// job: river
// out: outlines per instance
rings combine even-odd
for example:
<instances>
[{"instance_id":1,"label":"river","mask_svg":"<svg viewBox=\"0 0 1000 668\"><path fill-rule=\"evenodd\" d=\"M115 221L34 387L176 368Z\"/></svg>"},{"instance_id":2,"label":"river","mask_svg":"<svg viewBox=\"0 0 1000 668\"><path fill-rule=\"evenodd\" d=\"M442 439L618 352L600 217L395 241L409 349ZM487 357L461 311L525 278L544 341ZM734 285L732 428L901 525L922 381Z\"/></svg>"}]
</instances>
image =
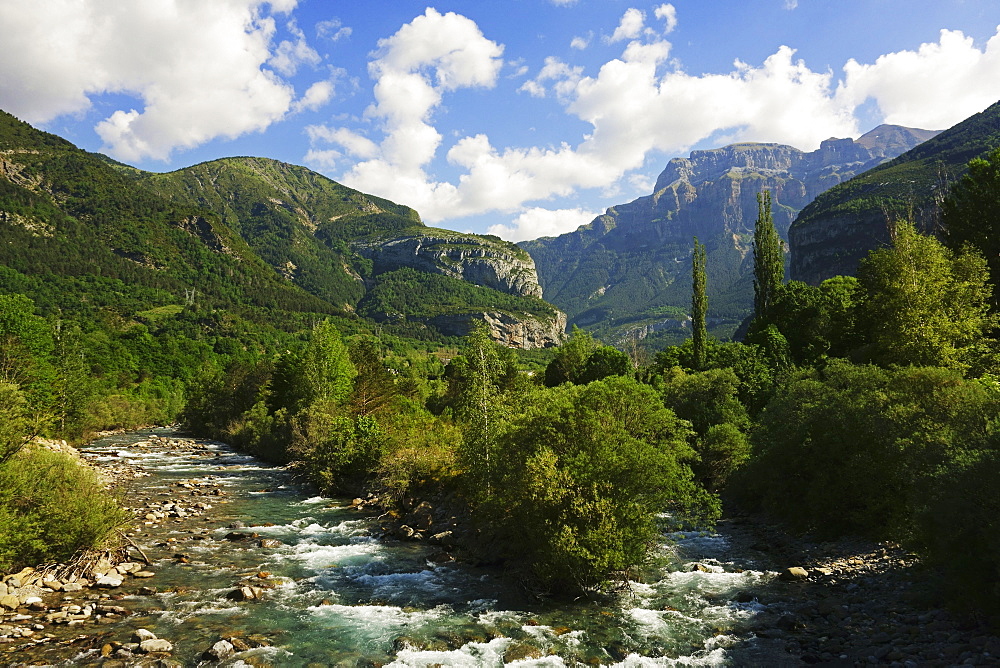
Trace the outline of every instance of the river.
<instances>
[{"instance_id":1,"label":"river","mask_svg":"<svg viewBox=\"0 0 1000 668\"><path fill-rule=\"evenodd\" d=\"M186 665L198 665L204 652L221 638L244 638L252 646L225 660L224 665L324 666L501 666L614 665L618 666L725 665L753 644L749 621L762 607L746 593L767 585L776 575L747 560L732 560L727 537L712 533L666 534L653 563L625 594L612 600L556 603L526 597L500 573L452 562L435 563L440 547L380 538L374 512L352 509L349 499L318 497L285 471L216 442L174 438L165 429L106 437L84 448L85 456L99 463L130 463L150 474L131 483L124 500L141 514L157 503L212 506L197 516L141 519L132 538L152 562L153 578L127 580L116 597L134 613L125 619L103 619L100 630L104 637L126 643L133 630L143 627L174 644L172 658ZM105 661L96 646L64 659L66 665L97 664ZM228 597L242 586L260 587L260 600L235 601ZM262 539L276 539L275 547L261 547Z\"/></svg>"}]
</instances>

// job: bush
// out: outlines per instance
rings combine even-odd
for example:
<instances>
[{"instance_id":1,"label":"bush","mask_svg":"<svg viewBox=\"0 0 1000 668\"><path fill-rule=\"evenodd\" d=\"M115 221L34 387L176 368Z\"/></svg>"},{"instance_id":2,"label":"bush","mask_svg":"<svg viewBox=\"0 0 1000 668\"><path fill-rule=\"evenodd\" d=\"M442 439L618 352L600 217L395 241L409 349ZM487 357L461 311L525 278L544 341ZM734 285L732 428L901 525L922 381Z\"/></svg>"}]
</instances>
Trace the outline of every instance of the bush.
<instances>
[{"instance_id":1,"label":"bush","mask_svg":"<svg viewBox=\"0 0 1000 668\"><path fill-rule=\"evenodd\" d=\"M750 463L741 471L739 484L746 499L781 517L800 529L815 529L831 535L858 533L877 539L905 539L913 533L915 512L922 507L927 481L939 471L981 449L994 438L1000 407L1000 395L977 381L964 380L958 371L930 367L892 370L839 362L830 364L824 372L809 372L783 386L761 414L759 427L754 434L754 452Z\"/></svg>"},{"instance_id":2,"label":"bush","mask_svg":"<svg viewBox=\"0 0 1000 668\"><path fill-rule=\"evenodd\" d=\"M975 452L942 468L931 481L926 503L918 514L916 542L930 563L940 567L944 575L942 586L948 597L964 605L1000 613L1000 490L1000 452L994 449Z\"/></svg>"},{"instance_id":3,"label":"bush","mask_svg":"<svg viewBox=\"0 0 1000 668\"><path fill-rule=\"evenodd\" d=\"M626 377L616 376L586 385L563 385L545 391L524 414L513 419L510 428L499 438L498 459L486 487L480 490L481 508L491 524L499 526L511 558L527 566L541 585L563 594L599 586L641 564L658 538L657 515L670 510L684 516L714 519L718 511L717 499L696 485L687 462L695 456L688 444L689 425L663 406L655 389Z\"/></svg>"},{"instance_id":4,"label":"bush","mask_svg":"<svg viewBox=\"0 0 1000 668\"><path fill-rule=\"evenodd\" d=\"M0 571L28 565L69 560L77 550L100 547L107 542L112 531L126 522L127 514L101 484L92 470L80 464L71 456L42 449L29 448L22 451L0 466Z\"/></svg>"},{"instance_id":5,"label":"bush","mask_svg":"<svg viewBox=\"0 0 1000 668\"><path fill-rule=\"evenodd\" d=\"M341 411L330 402L319 401L311 405L293 419L291 451L305 463L308 474L314 483L325 493L340 491L354 491L353 482L369 476L375 469L382 456L385 438L384 430L372 416L352 416Z\"/></svg>"}]
</instances>

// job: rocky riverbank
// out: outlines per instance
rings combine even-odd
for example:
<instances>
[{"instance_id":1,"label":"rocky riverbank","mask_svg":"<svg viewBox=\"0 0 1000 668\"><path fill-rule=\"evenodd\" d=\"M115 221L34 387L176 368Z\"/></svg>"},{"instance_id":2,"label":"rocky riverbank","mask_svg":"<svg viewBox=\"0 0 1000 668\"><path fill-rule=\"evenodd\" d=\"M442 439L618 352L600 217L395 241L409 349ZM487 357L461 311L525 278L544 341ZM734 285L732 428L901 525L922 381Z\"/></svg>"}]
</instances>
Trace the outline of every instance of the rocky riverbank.
<instances>
[{"instance_id":1,"label":"rocky riverbank","mask_svg":"<svg viewBox=\"0 0 1000 668\"><path fill-rule=\"evenodd\" d=\"M246 665L282 665L263 649L279 640L269 634L215 625L155 627L165 608L192 593L170 576L189 566L215 567L214 595L238 610L297 587L294 581L249 566L290 547L269 533L271 524L236 522L226 506L234 500L227 472L237 476L241 458L209 441L154 435L130 445L128 458L106 449L99 453L82 449L81 457L102 472L133 512L135 523L123 536L121 548L66 564L26 570L0 578L0 666L40 665L173 666L241 660ZM726 555L684 566L710 577L740 570L728 561L779 575L754 578L746 590L715 602L753 611L719 633L729 637L724 655L732 665L866 665L921 666L1000 665L1000 640L984 622L944 610L934 598L933 575L900 546L859 541L813 542L791 536L755 517L729 517L718 526ZM425 571L386 578L432 577L439 567L457 559L488 563L481 550L462 548L479 540L453 499L414 500L363 525L381 540L427 546ZM541 658L547 651L533 634L532 619L481 641L498 645L520 632L524 637L501 649L495 663L518 658ZM181 470L160 487L150 487L143 460L172 458L213 464L210 474L188 477ZM335 600L306 601L299 604L321 615L323 610L355 614ZM368 496L352 503L358 518L373 517L377 500ZM402 616L424 614L404 606L398 610L376 602L369 609ZM421 644L406 632L394 646L413 648ZM357 551L364 551L372 537L358 536ZM570 628L553 628L554 637L569 637ZM250 488L263 497L281 490ZM450 652L470 641L461 638L448 646ZM324 504L318 497L301 503ZM337 563L322 564L337 571Z\"/></svg>"},{"instance_id":2,"label":"rocky riverbank","mask_svg":"<svg viewBox=\"0 0 1000 668\"><path fill-rule=\"evenodd\" d=\"M135 459L121 459L68 446L65 442L45 441L37 446L77 456L83 464L93 467L132 513L133 525L120 533L118 546L105 551L82 554L72 563L29 568L0 578L0 665L13 666L98 664L108 667L185 665L172 658L173 644L141 626L155 606L150 597L160 592L156 585L157 565L165 562L182 563L188 558L176 550L186 542L212 539L203 517L215 505L226 503L227 492L217 476L175 482L171 491L154 494L144 491L139 480L150 475ZM145 453L163 453L210 458L222 456L207 440L149 435L148 440L129 446ZM237 651L270 645L264 636L222 638L204 649L207 661L222 661ZM134 615L138 620L133 631L121 626L119 622ZM234 583L234 599L244 600L241 583ZM261 582L252 591L273 585Z\"/></svg>"},{"instance_id":3,"label":"rocky riverbank","mask_svg":"<svg viewBox=\"0 0 1000 668\"><path fill-rule=\"evenodd\" d=\"M940 601L934 571L924 567L916 556L897 545L855 539L823 542L796 537L757 518L740 517L727 519L719 529L732 538L734 547L774 565L782 575L763 590L744 594L764 604L764 609L750 621L745 631L754 634L782 665L887 665L900 667L976 665L987 666L1000 665L1000 638L990 621L971 614L948 610Z\"/></svg>"}]
</instances>

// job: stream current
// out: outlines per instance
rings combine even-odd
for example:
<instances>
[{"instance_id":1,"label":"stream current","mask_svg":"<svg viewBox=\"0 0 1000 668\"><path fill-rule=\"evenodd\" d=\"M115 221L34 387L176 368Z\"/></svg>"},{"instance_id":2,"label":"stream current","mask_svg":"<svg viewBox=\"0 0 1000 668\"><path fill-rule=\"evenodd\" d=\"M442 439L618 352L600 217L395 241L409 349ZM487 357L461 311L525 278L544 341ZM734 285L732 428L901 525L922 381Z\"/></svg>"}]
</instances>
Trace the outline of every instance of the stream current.
<instances>
[{"instance_id":1,"label":"stream current","mask_svg":"<svg viewBox=\"0 0 1000 668\"><path fill-rule=\"evenodd\" d=\"M625 666L724 665L733 663L733 653L753 646L754 637L743 630L762 606L746 595L776 577L748 562L730 561L727 537L712 533L667 534L653 562L623 596L604 601L552 602L525 597L502 573L452 562L434 563L439 547L376 537L379 528L374 513L351 508L349 499L317 497L284 470L215 442L183 438L185 449L150 448L150 436L173 436L167 429L110 436L83 449L92 460L130 462L150 473L134 482L125 503L140 508L142 500L181 499L204 484L224 490L218 504L211 496L190 498L186 502L206 501L213 506L198 518L140 522L133 538L153 562L154 578L121 587L132 615L102 628L124 641L132 630L145 627L174 644L173 658L187 665L199 665L203 652L223 637L265 636L270 646L245 650L224 661L223 665L324 666L556 666L584 664ZM243 583L264 587L262 599L236 602L226 597ZM100 654L92 650L76 655L70 663L100 663ZM237 530L257 537L237 543L225 537ZM136 595L137 584L155 586L156 594ZM260 538L281 541L277 547L260 547Z\"/></svg>"}]
</instances>

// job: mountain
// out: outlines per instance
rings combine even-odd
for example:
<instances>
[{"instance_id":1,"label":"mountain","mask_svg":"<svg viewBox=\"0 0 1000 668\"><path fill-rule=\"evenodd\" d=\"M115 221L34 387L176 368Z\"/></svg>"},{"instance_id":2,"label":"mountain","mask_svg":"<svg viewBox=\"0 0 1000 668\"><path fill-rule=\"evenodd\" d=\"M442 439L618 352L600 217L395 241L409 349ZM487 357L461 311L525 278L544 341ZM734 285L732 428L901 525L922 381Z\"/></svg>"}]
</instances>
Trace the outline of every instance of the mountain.
<instances>
[{"instance_id":1,"label":"mountain","mask_svg":"<svg viewBox=\"0 0 1000 668\"><path fill-rule=\"evenodd\" d=\"M887 243L889 218L911 218L926 231L934 230L939 221L939 206L950 186L965 173L969 160L983 155L1000 145L1000 101L982 112L971 117L881 166L854 178L828 191L804 208L791 227L789 237L791 252L791 278L815 284L834 275L853 275L859 263L871 250Z\"/></svg>"},{"instance_id":2,"label":"mountain","mask_svg":"<svg viewBox=\"0 0 1000 668\"><path fill-rule=\"evenodd\" d=\"M752 305L752 260L750 250L757 210L756 195L764 189L771 190L775 224L783 238L797 213L820 193L895 156L934 136L935 132L883 125L856 139L827 139L817 151L804 152L787 145L768 143L740 143L713 150L693 151L689 158L672 159L657 179L653 194L609 209L589 224L567 234L520 243L534 257L545 299L567 312L571 323L590 329L607 340L618 341L649 336L655 332L682 333L690 304L690 258L693 236L707 245L708 261L709 325L717 335L729 335Z\"/></svg>"},{"instance_id":3,"label":"mountain","mask_svg":"<svg viewBox=\"0 0 1000 668\"><path fill-rule=\"evenodd\" d=\"M165 174L148 173L78 148L0 112L0 257L0 290L30 294L44 308L70 310L108 306L126 315L196 302L210 308L339 315L350 319L361 315L421 338L465 335L476 321L486 321L499 341L522 347L539 347L559 342L566 318L542 300L533 262L525 251L496 237L459 234L425 227L413 209L350 189L307 169L263 158L225 158ZM419 279L409 288L401 284L402 271L415 271Z\"/></svg>"}]
</instances>

